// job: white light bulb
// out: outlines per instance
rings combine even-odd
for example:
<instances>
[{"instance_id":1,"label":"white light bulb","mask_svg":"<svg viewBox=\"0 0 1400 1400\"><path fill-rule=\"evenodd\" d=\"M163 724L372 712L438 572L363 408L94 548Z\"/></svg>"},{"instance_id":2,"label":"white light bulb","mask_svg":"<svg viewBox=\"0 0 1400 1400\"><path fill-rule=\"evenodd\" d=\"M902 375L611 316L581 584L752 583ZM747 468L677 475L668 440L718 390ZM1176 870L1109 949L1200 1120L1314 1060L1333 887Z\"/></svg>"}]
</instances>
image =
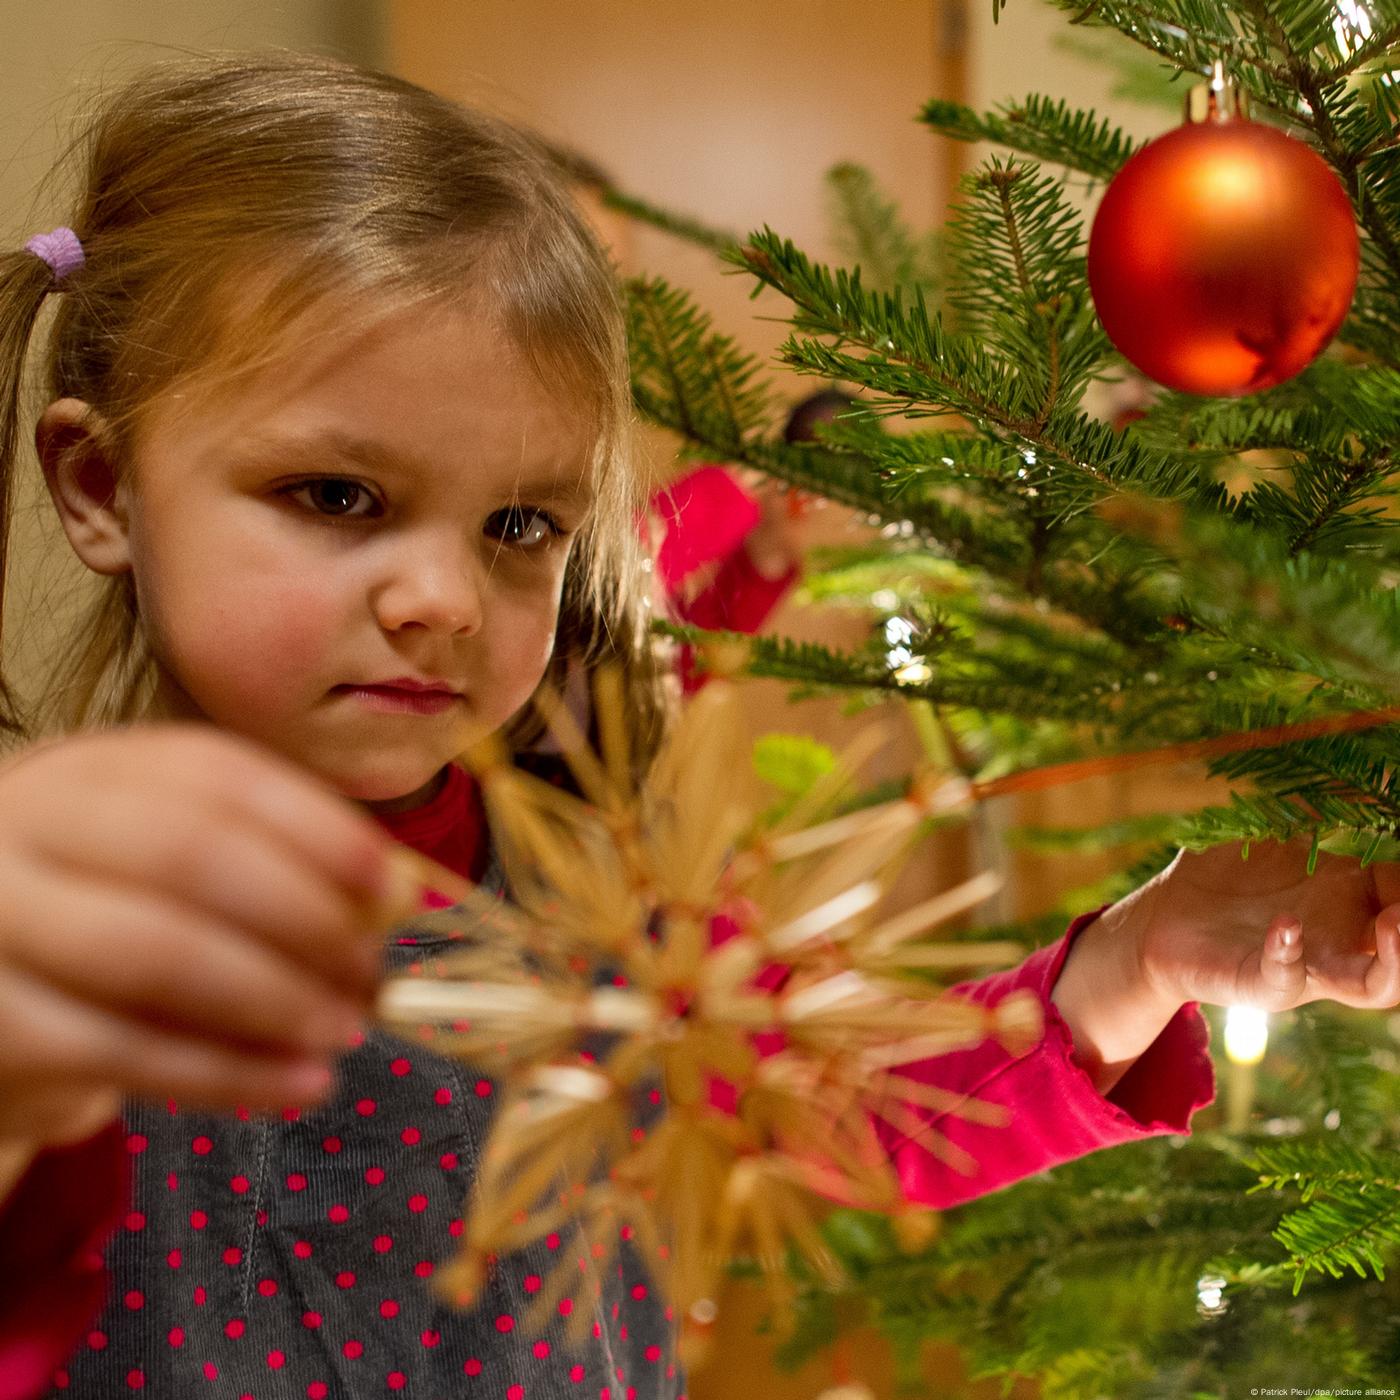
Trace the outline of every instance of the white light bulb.
<instances>
[{"instance_id":1,"label":"white light bulb","mask_svg":"<svg viewBox=\"0 0 1400 1400\"><path fill-rule=\"evenodd\" d=\"M1268 1017L1266 1011L1255 1007L1240 1005L1227 1008L1224 1035L1225 1050L1228 1058L1236 1064L1251 1065L1259 1063L1264 1056L1268 1039Z\"/></svg>"}]
</instances>

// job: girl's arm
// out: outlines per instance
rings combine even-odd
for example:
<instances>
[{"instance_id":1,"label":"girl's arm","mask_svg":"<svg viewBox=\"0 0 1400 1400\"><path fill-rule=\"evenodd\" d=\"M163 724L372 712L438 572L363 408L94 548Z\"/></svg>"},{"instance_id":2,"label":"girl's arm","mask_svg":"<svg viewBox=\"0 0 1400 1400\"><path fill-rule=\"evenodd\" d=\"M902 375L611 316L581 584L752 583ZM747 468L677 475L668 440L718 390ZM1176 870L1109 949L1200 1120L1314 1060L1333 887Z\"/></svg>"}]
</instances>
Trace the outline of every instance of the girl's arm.
<instances>
[{"instance_id":1,"label":"girl's arm","mask_svg":"<svg viewBox=\"0 0 1400 1400\"><path fill-rule=\"evenodd\" d=\"M0 1400L27 1400L48 1393L64 1364L104 1305L110 1285L101 1250L128 1210L130 1187L129 1147L123 1123L114 1118L83 1140L37 1149L10 1144L10 1167L23 1158L23 1168L0 1206Z\"/></svg>"},{"instance_id":2,"label":"girl's arm","mask_svg":"<svg viewBox=\"0 0 1400 1400\"><path fill-rule=\"evenodd\" d=\"M1400 865L1320 854L1309 874L1310 841L1256 843L1246 860L1239 844L1179 854L1168 868L1113 907L1077 918L1062 941L1034 954L1019 967L952 990L989 1006L1023 987L1037 992L1045 1013L1045 1038L1027 1055L1014 1059L992 1040L970 1050L901 1067L917 1080L1004 1106L1011 1117L1007 1127L973 1125L950 1114L919 1113L928 1126L923 1141L880 1125L881 1138L894 1156L909 1200L935 1206L954 1205L1088 1152L1147 1135L1187 1132L1192 1114L1214 1097L1207 1030L1197 1004L1247 1004L1278 1011L1325 997L1353 1007L1390 1007L1400 1002ZM979 1165L972 1176L962 1175L929 1148L934 1132L944 1135Z\"/></svg>"},{"instance_id":3,"label":"girl's arm","mask_svg":"<svg viewBox=\"0 0 1400 1400\"><path fill-rule=\"evenodd\" d=\"M1209 1030L1194 1003L1179 1006L1161 1022L1157 1004L1139 1026L1130 1011L1104 1018L1107 1025L1135 1025L1131 1035L1146 1038L1141 1050L1129 1064L1116 1064L1113 1085L1102 1090L1084 1062L1097 1063L1096 1054L1085 1055L1078 1035L1058 1005L1058 989L1083 947L1091 964L1099 966L1098 946L1083 943L1105 917L1100 910L1076 917L1063 939L1034 953L1018 967L949 989L951 994L991 1007L1016 992L1030 990L1043 1005L1044 1036L1028 1053L1014 1057L993 1038L969 1049L902 1066L899 1072L920 1082L1006 1110L1004 1126L974 1122L950 1112L915 1111L925 1128L912 1136L877 1118L876 1130L894 1162L907 1200L940 1209L960 1204L1087 1153L1145 1137L1188 1133L1191 1115L1214 1099L1214 1075L1208 1051ZM1132 1006L1133 998L1121 1003L1112 989L1099 988L1100 997L1117 1006ZM970 1172L959 1171L950 1156L975 1164Z\"/></svg>"},{"instance_id":4,"label":"girl's arm","mask_svg":"<svg viewBox=\"0 0 1400 1400\"><path fill-rule=\"evenodd\" d=\"M1140 940L1137 930L1148 894L1145 886L1106 910L1080 933L1054 984L1051 997L1073 1040L1075 1061L1084 1069L1098 1093L1107 1094L1153 1043L1181 1008L1182 1002L1161 991L1147 979L1136 958Z\"/></svg>"}]
</instances>

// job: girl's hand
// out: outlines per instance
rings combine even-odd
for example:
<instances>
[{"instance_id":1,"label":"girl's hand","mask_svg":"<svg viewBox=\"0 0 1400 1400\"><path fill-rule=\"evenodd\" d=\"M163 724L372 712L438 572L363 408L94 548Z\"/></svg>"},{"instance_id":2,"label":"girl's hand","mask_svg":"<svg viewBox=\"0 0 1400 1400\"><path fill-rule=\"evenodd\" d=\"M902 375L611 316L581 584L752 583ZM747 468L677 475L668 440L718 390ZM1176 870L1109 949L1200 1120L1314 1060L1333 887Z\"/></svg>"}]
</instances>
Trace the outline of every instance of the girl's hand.
<instances>
[{"instance_id":1,"label":"girl's hand","mask_svg":"<svg viewBox=\"0 0 1400 1400\"><path fill-rule=\"evenodd\" d=\"M1170 867L1143 888L1138 955L1146 980L1173 1002L1196 1001L1219 1005L1248 1004L1276 1012L1324 998L1357 1008L1387 1008L1400 1003L1400 864L1377 862L1363 869L1358 858L1319 853L1313 875L1306 873L1311 840L1303 836L1287 843L1255 843L1244 861L1238 843L1198 853L1180 852Z\"/></svg>"},{"instance_id":2,"label":"girl's hand","mask_svg":"<svg viewBox=\"0 0 1400 1400\"><path fill-rule=\"evenodd\" d=\"M61 1141L90 1130L120 1094L177 1101L205 1109L273 1108L318 1099L330 1083L330 1062L354 1034L374 994L383 932L412 902L389 890L391 839L367 816L288 761L246 740L201 725L164 723L72 736L33 745L0 767L0 1140Z\"/></svg>"},{"instance_id":3,"label":"girl's hand","mask_svg":"<svg viewBox=\"0 0 1400 1400\"><path fill-rule=\"evenodd\" d=\"M1198 853L1181 851L1167 869L1109 909L1077 936L1051 995L1071 1031L1076 1059L1105 1094L1158 1036L1183 1003L1248 1004L1276 1012L1326 997L1354 1007L1388 1007L1400 1003L1400 865L1377 863L1362 870L1359 859L1319 853L1313 876L1306 873L1311 840L1302 837L1288 843L1255 843L1246 862L1237 842Z\"/></svg>"},{"instance_id":4,"label":"girl's hand","mask_svg":"<svg viewBox=\"0 0 1400 1400\"><path fill-rule=\"evenodd\" d=\"M766 579L778 579L804 559L802 516L807 511L802 498L794 489L781 486L760 472L740 473L741 479L758 501L761 513L759 522L745 537L742 545L756 571Z\"/></svg>"}]
</instances>

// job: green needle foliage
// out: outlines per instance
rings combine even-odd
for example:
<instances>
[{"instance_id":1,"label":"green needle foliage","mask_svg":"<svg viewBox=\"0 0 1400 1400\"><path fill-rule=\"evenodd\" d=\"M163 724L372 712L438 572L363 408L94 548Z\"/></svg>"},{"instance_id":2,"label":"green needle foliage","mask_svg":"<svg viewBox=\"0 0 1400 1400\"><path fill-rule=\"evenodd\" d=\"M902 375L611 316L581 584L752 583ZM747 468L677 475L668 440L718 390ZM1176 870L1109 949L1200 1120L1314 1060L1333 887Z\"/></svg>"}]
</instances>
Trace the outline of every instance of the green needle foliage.
<instances>
[{"instance_id":1,"label":"green needle foliage","mask_svg":"<svg viewBox=\"0 0 1400 1400\"><path fill-rule=\"evenodd\" d=\"M1385 1273L1400 1254L1400 1140L1396 1136L1396 1054L1385 1031L1313 1005L1277 1019L1274 1051L1260 1069L1263 1132L1242 1141L1202 1130L1191 1139L1151 1139L1076 1161L945 1214L934 1242L910 1253L884 1217L838 1209L826 1222L825 1235L845 1266L849 1283L834 1294L805 1275L802 1324L780 1354L791 1365L822 1349L835 1329L872 1321L893 1340L908 1394L919 1395L919 1348L933 1339L957 1342L973 1376L1034 1376L1054 1400L1229 1399L1256 1387L1308 1388L1325 1395L1333 1386L1392 1383L1400 1362L1400 1296Z\"/></svg>"},{"instance_id":2,"label":"green needle foliage","mask_svg":"<svg viewBox=\"0 0 1400 1400\"><path fill-rule=\"evenodd\" d=\"M924 107L920 118L939 134L966 142L988 141L1041 161L1078 171L1098 181L1107 181L1119 170L1136 146L1109 121L1091 112L1071 110L1063 100L1054 100L1033 93L1017 104L999 104L991 114L980 114L965 105L935 98Z\"/></svg>"},{"instance_id":3,"label":"green needle foliage","mask_svg":"<svg viewBox=\"0 0 1400 1400\"><path fill-rule=\"evenodd\" d=\"M871 646L859 656L760 642L754 669L811 686L897 693L974 713L984 726L1001 714L1045 724L1045 747L1064 749L1069 725L1085 752L1144 747L1395 704L1400 665L1400 519L1395 511L1400 375L1390 364L1328 354L1291 382L1246 401L1163 394L1140 421L1115 428L1086 409L1086 392L1121 369L1095 315L1084 266L1085 232L1061 181L1021 155L993 156L968 177L944 235L946 281L938 287L913 254L918 242L865 175L846 165L833 174L876 272L818 264L771 228L723 246L721 257L788 299L791 331L779 354L793 368L861 390L859 406L810 445L782 443L762 365L717 331L685 294L651 278L631 284L637 403L648 416L678 431L694 455L740 462L846 505L883 527L887 567L876 588L846 600L876 613ZM1302 829L1387 836L1396 832L1396 800L1384 758L1396 745L1393 724L1358 736L1303 742L1219 760L1214 770L1241 781L1232 807L1201 814L1196 839L1283 837ZM1332 161L1351 184L1382 155L1345 79L1382 56L1319 57L1336 36L1313 12L1229 15L1198 4L1090 8L1085 22L1111 23L1179 64L1207 37L1261 61L1259 86L1289 70L1306 89L1336 90L1337 123L1316 106L1292 125L1329 133L1318 149L1331 160L1342 132L1359 132L1364 147ZM938 105L940 130L1064 157L1060 164L1107 175L1133 148L1101 118L1030 99L985 120ZM890 616L912 621L931 593L918 561L942 561L954 570L937 591L940 628L915 627L894 665L880 663L880 636ZM1385 258L1368 251L1365 313L1371 325L1400 320L1400 279L1375 275ZM1373 84L1370 110L1390 111L1390 88ZM1098 639L1092 661L1080 642Z\"/></svg>"},{"instance_id":4,"label":"green needle foliage","mask_svg":"<svg viewBox=\"0 0 1400 1400\"><path fill-rule=\"evenodd\" d=\"M1073 24L1128 40L1152 67L1190 83L1222 58L1260 117L1315 148L1349 193L1362 240L1359 292L1335 344L1294 380L1243 400L1158 392L1132 422L1104 422L1092 391L1126 372L1097 320L1086 276L1086 231L1068 182L1108 182L1136 147L1109 119L1035 94L983 113L935 99L918 115L934 134L998 148L968 175L944 229L918 233L860 165L837 166L827 186L848 266L823 265L770 226L738 238L632 200L631 212L699 243L785 301L788 334L777 355L788 368L857 393L857 405L808 444L787 444L766 366L720 332L688 295L652 277L630 283L635 399L642 414L678 432L689 455L746 466L854 509L871 535L808 560L807 598L864 612L869 640L847 651L766 636L752 642L751 670L862 704L899 696L935 715L974 778L1105 752L1132 751L1397 707L1400 694L1400 0L1116 0L1049 0ZM1400 1065L1381 1017L1295 1013L1262 1072L1269 1131L1243 1143L1203 1127L1189 1144L1159 1139L1084 1160L952 1212L930 1250L905 1256L883 1222L838 1213L829 1229L854 1281L840 1298L813 1288L794 1357L855 1315L871 1315L900 1343L910 1370L922 1339L955 1337L985 1374L1036 1374L1047 1397L1226 1397L1265 1387L1392 1381L1400 1371L1400 1305L1392 1268L1400 1240ZM1400 724L1386 722L1222 754L1209 764L1232 793L1222 805L1096 832L1010 832L1038 850L1120 846L1134 869L1074 898L1081 909L1124 892L1183 846L1310 836L1318 850L1389 861L1400 856ZM781 801L790 801L817 768L811 748L768 741L761 762ZM1063 931L1060 912L993 933L1037 942Z\"/></svg>"}]
</instances>

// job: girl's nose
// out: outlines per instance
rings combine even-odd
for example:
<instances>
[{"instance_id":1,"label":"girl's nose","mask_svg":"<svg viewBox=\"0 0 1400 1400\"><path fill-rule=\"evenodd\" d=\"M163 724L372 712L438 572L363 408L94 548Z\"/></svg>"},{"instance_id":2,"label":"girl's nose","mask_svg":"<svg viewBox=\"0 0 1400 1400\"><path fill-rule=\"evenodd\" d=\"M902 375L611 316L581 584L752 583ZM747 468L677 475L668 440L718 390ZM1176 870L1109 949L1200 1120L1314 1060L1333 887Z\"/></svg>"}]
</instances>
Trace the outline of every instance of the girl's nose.
<instances>
[{"instance_id":1,"label":"girl's nose","mask_svg":"<svg viewBox=\"0 0 1400 1400\"><path fill-rule=\"evenodd\" d=\"M483 617L484 576L477 561L466 558L464 552L425 547L401 562L378 591L374 603L379 623L388 632L415 625L438 633L471 635L480 629Z\"/></svg>"}]
</instances>

